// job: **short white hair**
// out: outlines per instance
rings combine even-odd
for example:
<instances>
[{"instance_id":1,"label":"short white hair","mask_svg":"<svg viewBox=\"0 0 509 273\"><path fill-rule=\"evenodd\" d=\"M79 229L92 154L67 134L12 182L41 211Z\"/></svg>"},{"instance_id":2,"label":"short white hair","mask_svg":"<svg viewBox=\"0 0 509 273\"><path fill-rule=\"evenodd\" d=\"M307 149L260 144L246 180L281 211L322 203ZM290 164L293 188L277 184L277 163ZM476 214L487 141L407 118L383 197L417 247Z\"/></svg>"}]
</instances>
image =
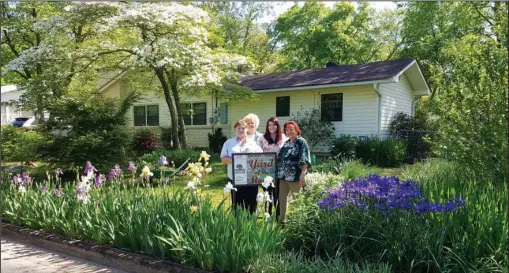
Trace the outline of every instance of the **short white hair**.
<instances>
[{"instance_id":1,"label":"short white hair","mask_svg":"<svg viewBox=\"0 0 509 273\"><path fill-rule=\"evenodd\" d=\"M250 113L249 114L245 116L243 120L245 121L250 120L252 120L255 124L255 130L258 129L259 124L260 120L259 122L259 118L256 114Z\"/></svg>"}]
</instances>

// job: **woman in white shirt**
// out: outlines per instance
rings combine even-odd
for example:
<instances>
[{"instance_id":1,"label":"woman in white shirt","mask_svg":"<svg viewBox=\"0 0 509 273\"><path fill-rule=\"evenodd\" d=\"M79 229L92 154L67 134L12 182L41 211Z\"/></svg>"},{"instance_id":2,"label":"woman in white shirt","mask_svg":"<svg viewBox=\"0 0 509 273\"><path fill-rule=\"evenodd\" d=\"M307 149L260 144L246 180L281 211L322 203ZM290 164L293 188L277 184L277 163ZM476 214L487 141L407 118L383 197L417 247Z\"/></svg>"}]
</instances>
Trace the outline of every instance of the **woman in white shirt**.
<instances>
[{"instance_id":1,"label":"woman in white shirt","mask_svg":"<svg viewBox=\"0 0 509 273\"><path fill-rule=\"evenodd\" d=\"M229 181L233 183L232 153L261 153L262 151L258 144L252 140L248 139L246 132L247 130L247 124L242 120L238 120L234 126L236 136L227 140L223 145L220 157L222 162L227 164L227 174ZM240 205L242 208L247 209L252 213L256 212L257 202L256 197L258 193L258 185L247 185L243 186L237 187L237 191L232 191L232 200L235 200L234 206Z\"/></svg>"},{"instance_id":2,"label":"woman in white shirt","mask_svg":"<svg viewBox=\"0 0 509 273\"><path fill-rule=\"evenodd\" d=\"M258 139L258 144L265 153L275 152L277 155L287 139L287 137L283 133L279 122L276 117L272 117L267 120L265 134ZM274 194L276 189L275 187L270 186L266 189L262 187L264 191L268 191L269 194L274 203L278 200L273 198L279 195ZM272 211L273 203L268 203L268 211L267 208L267 202L265 205L265 211L272 215ZM278 182L275 177L277 186Z\"/></svg>"},{"instance_id":3,"label":"woman in white shirt","mask_svg":"<svg viewBox=\"0 0 509 273\"><path fill-rule=\"evenodd\" d=\"M259 126L259 119L257 115L252 113L251 113L247 115L243 119L247 127L247 138L256 142L257 143L263 136L263 134L257 131L257 130Z\"/></svg>"}]
</instances>

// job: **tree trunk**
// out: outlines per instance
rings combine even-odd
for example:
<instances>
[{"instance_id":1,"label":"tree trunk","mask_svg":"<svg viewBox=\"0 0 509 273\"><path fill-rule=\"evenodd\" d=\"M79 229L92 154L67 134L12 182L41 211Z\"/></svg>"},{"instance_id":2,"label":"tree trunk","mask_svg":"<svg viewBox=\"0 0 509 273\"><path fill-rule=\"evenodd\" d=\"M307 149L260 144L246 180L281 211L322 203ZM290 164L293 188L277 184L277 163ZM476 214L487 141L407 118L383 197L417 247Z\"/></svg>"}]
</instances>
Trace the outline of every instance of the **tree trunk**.
<instances>
[{"instance_id":1,"label":"tree trunk","mask_svg":"<svg viewBox=\"0 0 509 273\"><path fill-rule=\"evenodd\" d=\"M178 91L178 78L176 74L175 69L171 68L171 73L166 70L165 71L170 84L170 85L174 99L177 112L178 128L178 135L180 142L182 148L186 148L188 147L185 132L185 126L183 116L182 108L180 102L180 97Z\"/></svg>"},{"instance_id":2,"label":"tree trunk","mask_svg":"<svg viewBox=\"0 0 509 273\"><path fill-rule=\"evenodd\" d=\"M173 148L179 149L180 147L180 143L178 135L178 122L177 117L173 103L170 93L170 89L169 87L162 68L154 67L153 68L160 81L162 87L166 102L168 106L170 112L172 127L171 125L172 135L172 144Z\"/></svg>"}]
</instances>

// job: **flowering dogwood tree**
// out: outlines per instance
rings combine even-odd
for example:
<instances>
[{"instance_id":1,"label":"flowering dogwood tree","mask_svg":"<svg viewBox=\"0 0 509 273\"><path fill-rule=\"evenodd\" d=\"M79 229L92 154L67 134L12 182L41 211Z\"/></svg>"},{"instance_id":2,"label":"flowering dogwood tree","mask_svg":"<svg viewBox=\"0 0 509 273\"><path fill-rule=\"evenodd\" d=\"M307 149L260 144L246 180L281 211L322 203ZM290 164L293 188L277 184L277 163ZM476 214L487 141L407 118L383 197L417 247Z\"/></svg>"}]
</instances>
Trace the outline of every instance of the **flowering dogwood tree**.
<instances>
[{"instance_id":1,"label":"flowering dogwood tree","mask_svg":"<svg viewBox=\"0 0 509 273\"><path fill-rule=\"evenodd\" d=\"M8 26L2 30L2 53L8 53L8 62L5 66L6 73L19 77L14 82L18 83L25 92L21 100L23 107L34 110L40 119L44 111L49 110L51 119L51 106L59 99L68 93L71 82L76 78L92 71L92 67L99 59L103 64L108 63L105 59L109 52L97 52L97 45L101 38L99 26L105 24L104 19L110 17L115 10L113 6L107 4L95 3L84 5L77 3L18 3L14 5L2 3L4 14L1 25Z\"/></svg>"},{"instance_id":2,"label":"flowering dogwood tree","mask_svg":"<svg viewBox=\"0 0 509 273\"><path fill-rule=\"evenodd\" d=\"M124 52L130 56L129 62L134 66L151 68L159 80L171 117L173 146L177 148L187 146L184 128L183 110L180 105L180 93L185 89L191 92L207 87L222 85L223 80L236 78L239 72L252 70L254 65L245 56L232 55L211 46L208 42L208 31L206 26L209 22L209 17L205 11L194 6L175 3L117 3L117 15L107 18L107 23L101 30L106 31L113 31L124 30L122 34L129 33L122 39L114 39L104 44L108 50Z\"/></svg>"}]
</instances>

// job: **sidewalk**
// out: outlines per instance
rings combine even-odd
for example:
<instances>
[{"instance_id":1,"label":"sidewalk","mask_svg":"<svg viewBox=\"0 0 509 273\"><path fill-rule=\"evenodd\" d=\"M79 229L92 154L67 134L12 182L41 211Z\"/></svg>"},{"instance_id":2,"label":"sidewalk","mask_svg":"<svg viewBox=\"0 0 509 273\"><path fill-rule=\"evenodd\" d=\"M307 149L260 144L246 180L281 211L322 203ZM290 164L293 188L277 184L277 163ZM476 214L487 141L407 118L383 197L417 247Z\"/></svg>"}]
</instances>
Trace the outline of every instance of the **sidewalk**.
<instances>
[{"instance_id":1,"label":"sidewalk","mask_svg":"<svg viewBox=\"0 0 509 273\"><path fill-rule=\"evenodd\" d=\"M55 272L69 273L128 273L127 272L91 262L78 258L43 249L38 247L17 242L8 237L2 236L1 241L1 273L57 273Z\"/></svg>"}]
</instances>

